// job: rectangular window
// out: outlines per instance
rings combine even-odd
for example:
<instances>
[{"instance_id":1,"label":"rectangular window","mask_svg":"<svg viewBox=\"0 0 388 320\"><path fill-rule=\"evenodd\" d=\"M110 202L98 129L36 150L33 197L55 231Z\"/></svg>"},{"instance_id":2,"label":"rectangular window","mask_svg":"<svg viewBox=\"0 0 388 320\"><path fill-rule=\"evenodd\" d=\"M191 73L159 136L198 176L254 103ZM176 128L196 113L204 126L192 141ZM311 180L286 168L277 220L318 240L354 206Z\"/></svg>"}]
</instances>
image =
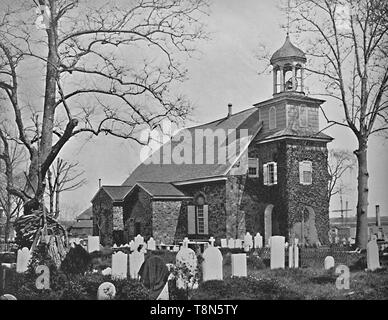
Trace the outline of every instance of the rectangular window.
<instances>
[{"instance_id":1,"label":"rectangular window","mask_svg":"<svg viewBox=\"0 0 388 320\"><path fill-rule=\"evenodd\" d=\"M258 159L256 158L249 158L248 161L248 176L253 178L258 177L259 173L258 170L259 166L258 163Z\"/></svg>"},{"instance_id":2,"label":"rectangular window","mask_svg":"<svg viewBox=\"0 0 388 320\"><path fill-rule=\"evenodd\" d=\"M198 234L204 234L204 214L203 205L199 206L197 206L197 228Z\"/></svg>"},{"instance_id":3,"label":"rectangular window","mask_svg":"<svg viewBox=\"0 0 388 320\"><path fill-rule=\"evenodd\" d=\"M308 125L308 110L306 106L304 104L303 106L299 106L299 126L302 127L307 127Z\"/></svg>"},{"instance_id":4,"label":"rectangular window","mask_svg":"<svg viewBox=\"0 0 388 320\"><path fill-rule=\"evenodd\" d=\"M273 185L277 184L277 163L275 162L270 162L263 165L263 177L264 185Z\"/></svg>"},{"instance_id":5,"label":"rectangular window","mask_svg":"<svg viewBox=\"0 0 388 320\"><path fill-rule=\"evenodd\" d=\"M276 108L274 106L269 109L269 129L271 130L276 128Z\"/></svg>"},{"instance_id":6,"label":"rectangular window","mask_svg":"<svg viewBox=\"0 0 388 320\"><path fill-rule=\"evenodd\" d=\"M299 171L300 183L303 185L311 185L312 183L312 162L310 161L301 161L303 162L299 162Z\"/></svg>"}]
</instances>

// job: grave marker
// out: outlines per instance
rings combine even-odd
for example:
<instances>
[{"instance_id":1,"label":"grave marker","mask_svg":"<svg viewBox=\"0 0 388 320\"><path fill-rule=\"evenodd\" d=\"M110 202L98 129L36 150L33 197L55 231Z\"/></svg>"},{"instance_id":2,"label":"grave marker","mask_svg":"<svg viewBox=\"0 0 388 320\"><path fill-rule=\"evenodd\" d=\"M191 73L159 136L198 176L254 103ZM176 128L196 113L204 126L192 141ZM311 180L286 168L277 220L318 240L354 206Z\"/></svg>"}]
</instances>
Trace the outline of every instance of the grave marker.
<instances>
[{"instance_id":1,"label":"grave marker","mask_svg":"<svg viewBox=\"0 0 388 320\"><path fill-rule=\"evenodd\" d=\"M37 289L39 290L46 289L46 290L50 289L50 272L48 267L44 265L40 265L36 267L35 272L38 276L35 283Z\"/></svg>"},{"instance_id":2,"label":"grave marker","mask_svg":"<svg viewBox=\"0 0 388 320\"><path fill-rule=\"evenodd\" d=\"M120 251L119 252L112 254L112 267L111 272L112 278L121 279L126 279L127 277L128 258L127 254L124 253Z\"/></svg>"},{"instance_id":3,"label":"grave marker","mask_svg":"<svg viewBox=\"0 0 388 320\"><path fill-rule=\"evenodd\" d=\"M227 240L228 239L221 239L221 248L225 248L228 247Z\"/></svg>"},{"instance_id":4,"label":"grave marker","mask_svg":"<svg viewBox=\"0 0 388 320\"><path fill-rule=\"evenodd\" d=\"M235 247L235 240L231 238L229 238L228 241L228 248L230 249L234 249Z\"/></svg>"},{"instance_id":5,"label":"grave marker","mask_svg":"<svg viewBox=\"0 0 388 320\"><path fill-rule=\"evenodd\" d=\"M147 244L147 249L151 251L157 250L156 249L156 244L154 239L153 238L152 236L148 241Z\"/></svg>"},{"instance_id":6,"label":"grave marker","mask_svg":"<svg viewBox=\"0 0 388 320\"><path fill-rule=\"evenodd\" d=\"M21 251L20 248L17 253L17 257L16 272L21 273L23 273L27 271L29 263L31 258L31 254L29 249L27 247L23 247Z\"/></svg>"},{"instance_id":7,"label":"grave marker","mask_svg":"<svg viewBox=\"0 0 388 320\"><path fill-rule=\"evenodd\" d=\"M236 239L235 242L235 248L241 249L242 247L242 243L241 239Z\"/></svg>"},{"instance_id":8,"label":"grave marker","mask_svg":"<svg viewBox=\"0 0 388 320\"><path fill-rule=\"evenodd\" d=\"M368 242L367 247L367 266L368 270L374 271L375 270L381 268L379 258L379 252L377 243L376 239L376 235L372 236L372 240Z\"/></svg>"},{"instance_id":9,"label":"grave marker","mask_svg":"<svg viewBox=\"0 0 388 320\"><path fill-rule=\"evenodd\" d=\"M244 237L244 250L245 252L249 252L253 247L253 238L252 236L248 231Z\"/></svg>"},{"instance_id":10,"label":"grave marker","mask_svg":"<svg viewBox=\"0 0 388 320\"><path fill-rule=\"evenodd\" d=\"M116 294L116 289L114 285L112 283L108 282L103 282L98 288L97 295L97 299L100 300L113 300Z\"/></svg>"},{"instance_id":11,"label":"grave marker","mask_svg":"<svg viewBox=\"0 0 388 320\"><path fill-rule=\"evenodd\" d=\"M328 269L334 268L335 264L335 261L333 257L331 256L327 256L324 261L324 266L325 270L330 270Z\"/></svg>"},{"instance_id":12,"label":"grave marker","mask_svg":"<svg viewBox=\"0 0 388 320\"><path fill-rule=\"evenodd\" d=\"M137 279L138 277L138 272L140 268L144 261L144 253L136 251L135 251L129 255L129 265L130 277L133 279Z\"/></svg>"},{"instance_id":13,"label":"grave marker","mask_svg":"<svg viewBox=\"0 0 388 320\"><path fill-rule=\"evenodd\" d=\"M99 236L88 236L88 241L87 245L88 249L88 252L91 253L95 251L100 251L100 241Z\"/></svg>"},{"instance_id":14,"label":"grave marker","mask_svg":"<svg viewBox=\"0 0 388 320\"><path fill-rule=\"evenodd\" d=\"M270 250L271 254L270 265L271 269L283 268L284 270L285 266L285 237L281 236L272 236L270 239Z\"/></svg>"},{"instance_id":15,"label":"grave marker","mask_svg":"<svg viewBox=\"0 0 388 320\"><path fill-rule=\"evenodd\" d=\"M240 253L242 254L232 254L231 257L232 272L232 276L243 277L247 277L247 261L246 257L247 257L245 253Z\"/></svg>"},{"instance_id":16,"label":"grave marker","mask_svg":"<svg viewBox=\"0 0 388 320\"><path fill-rule=\"evenodd\" d=\"M257 233L255 237L254 238L254 247L257 248L262 248L263 246L263 237L259 234L261 233Z\"/></svg>"},{"instance_id":17,"label":"grave marker","mask_svg":"<svg viewBox=\"0 0 388 320\"><path fill-rule=\"evenodd\" d=\"M336 282L336 288L340 290L343 289L349 289L350 287L350 272L348 267L344 265L338 265L335 271L336 274L341 274L337 277Z\"/></svg>"},{"instance_id":18,"label":"grave marker","mask_svg":"<svg viewBox=\"0 0 388 320\"><path fill-rule=\"evenodd\" d=\"M214 280L222 280L223 278L223 270L222 272L223 264L222 266L223 259L222 255L219 249L212 246L210 246L204 251L203 256L204 261L202 262L203 281Z\"/></svg>"}]
</instances>

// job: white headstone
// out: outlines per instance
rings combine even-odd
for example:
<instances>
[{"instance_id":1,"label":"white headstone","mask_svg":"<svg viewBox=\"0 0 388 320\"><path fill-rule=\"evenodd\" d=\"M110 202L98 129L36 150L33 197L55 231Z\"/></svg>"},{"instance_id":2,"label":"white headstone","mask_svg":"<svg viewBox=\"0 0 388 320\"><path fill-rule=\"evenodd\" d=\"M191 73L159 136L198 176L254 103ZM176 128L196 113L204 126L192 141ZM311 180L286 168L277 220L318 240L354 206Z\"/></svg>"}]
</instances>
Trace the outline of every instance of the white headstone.
<instances>
[{"instance_id":1,"label":"white headstone","mask_svg":"<svg viewBox=\"0 0 388 320\"><path fill-rule=\"evenodd\" d=\"M242 277L246 277L247 275L247 257L245 253L240 253L242 254L232 254L231 256L232 276Z\"/></svg>"},{"instance_id":2,"label":"white headstone","mask_svg":"<svg viewBox=\"0 0 388 320\"><path fill-rule=\"evenodd\" d=\"M135 243L132 239L129 244L131 252L132 251L136 250L135 249Z\"/></svg>"},{"instance_id":3,"label":"white headstone","mask_svg":"<svg viewBox=\"0 0 388 320\"><path fill-rule=\"evenodd\" d=\"M202 262L203 281L214 280L222 280L223 278L223 263L222 265L223 259L222 254L218 248L211 246L210 246L204 251L203 256L204 261Z\"/></svg>"},{"instance_id":4,"label":"white headstone","mask_svg":"<svg viewBox=\"0 0 388 320\"><path fill-rule=\"evenodd\" d=\"M254 238L254 247L257 248L262 248L263 246L263 237L259 234L261 233L257 233L255 237Z\"/></svg>"},{"instance_id":5,"label":"white headstone","mask_svg":"<svg viewBox=\"0 0 388 320\"><path fill-rule=\"evenodd\" d=\"M113 300L116 294L116 289L114 285L112 283L108 282L103 282L99 287L97 293L97 299L100 300Z\"/></svg>"},{"instance_id":6,"label":"white headstone","mask_svg":"<svg viewBox=\"0 0 388 320\"><path fill-rule=\"evenodd\" d=\"M289 256L289 263L288 267L291 268L295 267L294 266L294 253L293 246L289 246L288 250Z\"/></svg>"},{"instance_id":7,"label":"white headstone","mask_svg":"<svg viewBox=\"0 0 388 320\"><path fill-rule=\"evenodd\" d=\"M324 266L325 270L330 270L328 269L334 268L335 264L335 261L333 257L331 256L327 256L324 261Z\"/></svg>"},{"instance_id":8,"label":"white headstone","mask_svg":"<svg viewBox=\"0 0 388 320\"><path fill-rule=\"evenodd\" d=\"M112 268L111 272L112 278L121 279L127 279L128 255L120 251L119 252L112 254Z\"/></svg>"},{"instance_id":9,"label":"white headstone","mask_svg":"<svg viewBox=\"0 0 388 320\"><path fill-rule=\"evenodd\" d=\"M17 298L11 294L5 294L1 296L0 299L1 300L17 300Z\"/></svg>"},{"instance_id":10,"label":"white headstone","mask_svg":"<svg viewBox=\"0 0 388 320\"><path fill-rule=\"evenodd\" d=\"M195 253L192 249L182 246L176 256L176 264L179 268L180 267L185 265L188 269L191 275L195 275L197 271L197 258ZM185 289L188 284L184 282L183 278L178 278L177 281L177 287L179 288L183 288Z\"/></svg>"},{"instance_id":11,"label":"white headstone","mask_svg":"<svg viewBox=\"0 0 388 320\"><path fill-rule=\"evenodd\" d=\"M234 249L235 247L235 240L231 238L229 238L228 241L228 248L230 249Z\"/></svg>"},{"instance_id":12,"label":"white headstone","mask_svg":"<svg viewBox=\"0 0 388 320\"><path fill-rule=\"evenodd\" d=\"M188 248L189 239L186 237L183 239L183 246L184 248Z\"/></svg>"},{"instance_id":13,"label":"white headstone","mask_svg":"<svg viewBox=\"0 0 388 320\"><path fill-rule=\"evenodd\" d=\"M367 266L368 270L374 271L375 270L381 268L379 258L379 252L377 243L374 236L371 241L368 242L367 247Z\"/></svg>"},{"instance_id":14,"label":"white headstone","mask_svg":"<svg viewBox=\"0 0 388 320\"><path fill-rule=\"evenodd\" d=\"M26 272L28 268L29 263L31 258L31 254L29 249L27 247L23 247L21 251L20 248L17 253L17 259L16 268L16 272L21 273Z\"/></svg>"},{"instance_id":15,"label":"white headstone","mask_svg":"<svg viewBox=\"0 0 388 320\"><path fill-rule=\"evenodd\" d=\"M142 237L139 233L135 238L134 240L135 244L135 250L137 250L139 246L139 245L143 245L144 243L144 237Z\"/></svg>"},{"instance_id":16,"label":"white headstone","mask_svg":"<svg viewBox=\"0 0 388 320\"><path fill-rule=\"evenodd\" d=\"M136 251L135 251L129 255L129 265L130 277L133 279L137 279L138 277L138 272L140 268L144 261L144 253Z\"/></svg>"},{"instance_id":17,"label":"white headstone","mask_svg":"<svg viewBox=\"0 0 388 320\"><path fill-rule=\"evenodd\" d=\"M99 251L100 249L100 241L99 236L88 236L88 252L91 253L95 251Z\"/></svg>"},{"instance_id":18,"label":"white headstone","mask_svg":"<svg viewBox=\"0 0 388 320\"><path fill-rule=\"evenodd\" d=\"M270 248L271 254L270 265L271 269L283 268L284 270L285 266L285 237L281 236L272 236L270 239Z\"/></svg>"},{"instance_id":19,"label":"white headstone","mask_svg":"<svg viewBox=\"0 0 388 320\"><path fill-rule=\"evenodd\" d=\"M113 246L114 249L117 248L116 242Z\"/></svg>"},{"instance_id":20,"label":"white headstone","mask_svg":"<svg viewBox=\"0 0 388 320\"><path fill-rule=\"evenodd\" d=\"M242 243L241 239L236 239L235 242L235 248L240 248L238 249L242 248Z\"/></svg>"},{"instance_id":21,"label":"white headstone","mask_svg":"<svg viewBox=\"0 0 388 320\"><path fill-rule=\"evenodd\" d=\"M248 231L244 237L244 251L249 252L253 247L253 238L249 232Z\"/></svg>"},{"instance_id":22,"label":"white headstone","mask_svg":"<svg viewBox=\"0 0 388 320\"><path fill-rule=\"evenodd\" d=\"M297 244L297 241L296 242L296 244L293 245L294 251L294 266L295 268L299 268L299 248ZM294 239L296 240L297 240L298 239Z\"/></svg>"},{"instance_id":23,"label":"white headstone","mask_svg":"<svg viewBox=\"0 0 388 320\"><path fill-rule=\"evenodd\" d=\"M152 251L156 250L156 244L154 239L153 238L152 236L148 241L147 244L147 249Z\"/></svg>"},{"instance_id":24,"label":"white headstone","mask_svg":"<svg viewBox=\"0 0 388 320\"><path fill-rule=\"evenodd\" d=\"M209 242L211 246L214 246L215 239L213 238L215 237L210 237Z\"/></svg>"},{"instance_id":25,"label":"white headstone","mask_svg":"<svg viewBox=\"0 0 388 320\"><path fill-rule=\"evenodd\" d=\"M172 252L173 251L174 252L178 252L179 250L179 246L178 245L174 245L173 248Z\"/></svg>"},{"instance_id":26,"label":"white headstone","mask_svg":"<svg viewBox=\"0 0 388 320\"><path fill-rule=\"evenodd\" d=\"M221 248L225 248L228 247L227 240L228 239L221 239Z\"/></svg>"},{"instance_id":27,"label":"white headstone","mask_svg":"<svg viewBox=\"0 0 388 320\"><path fill-rule=\"evenodd\" d=\"M106 268L104 270L103 269L101 273L103 274L101 275L111 275L112 273L112 268L108 267Z\"/></svg>"}]
</instances>

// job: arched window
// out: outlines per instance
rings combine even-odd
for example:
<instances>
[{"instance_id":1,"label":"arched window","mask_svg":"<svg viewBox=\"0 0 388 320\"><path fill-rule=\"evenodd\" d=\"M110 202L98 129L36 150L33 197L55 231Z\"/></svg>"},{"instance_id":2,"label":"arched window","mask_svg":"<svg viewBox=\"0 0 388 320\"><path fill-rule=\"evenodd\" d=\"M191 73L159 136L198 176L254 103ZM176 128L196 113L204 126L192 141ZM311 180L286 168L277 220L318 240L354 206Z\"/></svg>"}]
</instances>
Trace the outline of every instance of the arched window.
<instances>
[{"instance_id":1,"label":"arched window","mask_svg":"<svg viewBox=\"0 0 388 320\"><path fill-rule=\"evenodd\" d=\"M274 106L269 109L269 129L275 129L276 127L276 108Z\"/></svg>"}]
</instances>

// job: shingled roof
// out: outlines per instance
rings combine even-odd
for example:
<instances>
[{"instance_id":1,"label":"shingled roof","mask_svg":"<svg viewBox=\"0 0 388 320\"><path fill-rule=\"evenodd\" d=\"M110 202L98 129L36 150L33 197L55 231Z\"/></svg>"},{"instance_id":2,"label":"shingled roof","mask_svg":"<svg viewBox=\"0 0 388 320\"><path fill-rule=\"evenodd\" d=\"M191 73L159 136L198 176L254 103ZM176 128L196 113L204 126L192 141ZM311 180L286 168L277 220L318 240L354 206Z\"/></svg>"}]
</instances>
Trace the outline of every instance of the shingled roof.
<instances>
[{"instance_id":1,"label":"shingled roof","mask_svg":"<svg viewBox=\"0 0 388 320\"><path fill-rule=\"evenodd\" d=\"M139 188L143 189L146 192L153 198L156 199L167 199L190 198L185 195L185 194L169 183L153 182L138 182L131 189L127 196L130 196L132 192Z\"/></svg>"},{"instance_id":2,"label":"shingled roof","mask_svg":"<svg viewBox=\"0 0 388 320\"><path fill-rule=\"evenodd\" d=\"M233 164L229 159L223 163L218 162L217 142L222 146L226 146L226 142L231 140L236 141L237 149L235 154L239 155L249 144L253 138L261 128L258 109L254 107L235 114L228 117L205 124L186 129L180 133L190 134L193 140L189 141L184 140L183 143L188 143L187 147L191 149L192 157L192 163L185 163L179 164L173 163L163 163L163 156L159 163L140 164L124 182L123 185L134 185L137 181L148 182L177 182L215 177L223 176L227 174ZM201 146L194 143L195 132L198 128L204 130L208 129L214 132L219 129L228 132L228 130L236 130L236 137L234 138L230 135L221 141L214 140L214 155L215 163L211 164L206 163L206 149L200 149ZM182 142L173 140L163 145L159 152L162 154L167 150L174 150L175 146ZM239 136L240 129L248 129L248 137ZM199 164L194 156L202 153L203 164Z\"/></svg>"},{"instance_id":3,"label":"shingled roof","mask_svg":"<svg viewBox=\"0 0 388 320\"><path fill-rule=\"evenodd\" d=\"M125 197L131 189L133 187L129 185L115 186L106 186L106 185L101 187L91 201L93 202L95 198L100 191L103 190L107 193L110 198L115 202L119 202L123 201Z\"/></svg>"}]
</instances>

